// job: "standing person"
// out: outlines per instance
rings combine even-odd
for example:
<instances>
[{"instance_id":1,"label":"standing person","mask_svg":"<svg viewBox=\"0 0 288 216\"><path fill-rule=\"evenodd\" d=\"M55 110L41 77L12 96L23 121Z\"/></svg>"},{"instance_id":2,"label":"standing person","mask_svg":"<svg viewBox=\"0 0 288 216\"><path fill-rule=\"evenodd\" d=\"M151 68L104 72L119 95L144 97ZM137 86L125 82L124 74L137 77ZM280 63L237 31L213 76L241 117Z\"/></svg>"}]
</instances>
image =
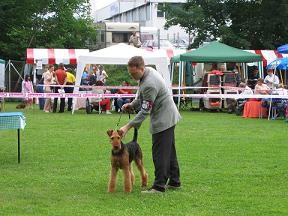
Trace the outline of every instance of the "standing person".
<instances>
[{"instance_id":1,"label":"standing person","mask_svg":"<svg viewBox=\"0 0 288 216\"><path fill-rule=\"evenodd\" d=\"M66 85L71 85L71 87L65 87L64 90L65 88L65 93L73 93L75 82L76 79L71 68L68 68L66 71L66 76L67 74L66 81ZM73 98L68 98L68 104L67 111L72 111L72 104Z\"/></svg>"},{"instance_id":2,"label":"standing person","mask_svg":"<svg viewBox=\"0 0 288 216\"><path fill-rule=\"evenodd\" d=\"M55 65L50 65L49 64L48 69L43 75L44 81L44 92L47 93L52 93L52 89L50 85L52 85L53 80L54 66ZM47 113L52 111L52 102L51 98L46 98L44 108L44 112L48 112Z\"/></svg>"},{"instance_id":3,"label":"standing person","mask_svg":"<svg viewBox=\"0 0 288 216\"><path fill-rule=\"evenodd\" d=\"M97 64L96 66L95 64L92 68L91 74L89 75L88 84L91 85L95 85L97 81L97 74L99 71Z\"/></svg>"},{"instance_id":4,"label":"standing person","mask_svg":"<svg viewBox=\"0 0 288 216\"><path fill-rule=\"evenodd\" d=\"M130 37L128 44L129 45L132 43L133 46L137 48L140 48L142 44L139 37L136 33L137 32L133 32L131 36Z\"/></svg>"},{"instance_id":5,"label":"standing person","mask_svg":"<svg viewBox=\"0 0 288 216\"><path fill-rule=\"evenodd\" d=\"M150 67L145 67L144 61L141 56L133 56L128 63L128 69L131 76L137 81L139 81L139 89L137 98L130 103L123 105L122 110L130 110L137 107L142 107L132 121L131 121L119 129L123 131L124 136L132 126L138 130L143 121L150 115L150 131L152 135L152 154L155 171L155 177L154 182L151 188L145 191L141 191L144 193L156 193L165 192L165 189L175 189L180 188L180 173L176 153L174 132L176 124L181 118L163 78L161 76L157 71Z\"/></svg>"},{"instance_id":6,"label":"standing person","mask_svg":"<svg viewBox=\"0 0 288 216\"><path fill-rule=\"evenodd\" d=\"M66 77L67 77L66 73L64 69L64 66L61 62L58 66L58 68L55 72L55 76L56 84L59 86L55 87L55 93L58 93L60 89L61 90L63 91L64 89L63 85L66 85ZM65 98L60 98L60 108L59 113L63 113L64 112L65 104ZM53 113L55 113L57 109L58 98L56 96L54 99L53 109Z\"/></svg>"},{"instance_id":7,"label":"standing person","mask_svg":"<svg viewBox=\"0 0 288 216\"><path fill-rule=\"evenodd\" d=\"M106 78L107 80L108 76L105 70L104 69L103 65L100 65L99 67L99 71L96 72L96 80L99 81L100 81L105 84L106 82Z\"/></svg>"},{"instance_id":8,"label":"standing person","mask_svg":"<svg viewBox=\"0 0 288 216\"><path fill-rule=\"evenodd\" d=\"M37 80L36 91L38 93L44 93L44 89L43 85L44 83L43 74L41 78L38 82L38 78ZM38 98L39 108L41 110L45 109L44 108L45 102L45 98ZM43 69L46 71L49 69L45 68Z\"/></svg>"},{"instance_id":9,"label":"standing person","mask_svg":"<svg viewBox=\"0 0 288 216\"><path fill-rule=\"evenodd\" d=\"M274 90L278 87L279 83L279 77L275 74L274 74L272 69L268 69L267 71L267 75L264 80L264 82L270 89Z\"/></svg>"},{"instance_id":10,"label":"standing person","mask_svg":"<svg viewBox=\"0 0 288 216\"><path fill-rule=\"evenodd\" d=\"M30 78L30 75L26 74L24 80L22 82L22 93L33 93L34 91L32 82ZM26 104L27 108L32 108L33 102L33 98L27 97L29 98L25 99L24 100Z\"/></svg>"},{"instance_id":11,"label":"standing person","mask_svg":"<svg viewBox=\"0 0 288 216\"><path fill-rule=\"evenodd\" d=\"M252 80L256 80L259 79L259 70L257 66L253 66L252 71L251 73L248 73L248 79Z\"/></svg>"}]
</instances>

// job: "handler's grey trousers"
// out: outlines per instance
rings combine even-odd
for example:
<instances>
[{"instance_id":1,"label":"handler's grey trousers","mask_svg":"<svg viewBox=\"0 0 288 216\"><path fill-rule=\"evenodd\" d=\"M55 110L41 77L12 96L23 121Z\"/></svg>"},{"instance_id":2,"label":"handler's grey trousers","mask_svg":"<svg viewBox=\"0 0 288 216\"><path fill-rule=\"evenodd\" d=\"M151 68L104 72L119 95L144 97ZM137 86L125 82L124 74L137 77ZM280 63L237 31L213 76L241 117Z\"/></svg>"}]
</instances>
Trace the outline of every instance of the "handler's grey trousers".
<instances>
[{"instance_id":1,"label":"handler's grey trousers","mask_svg":"<svg viewBox=\"0 0 288 216\"><path fill-rule=\"evenodd\" d=\"M153 188L160 191L165 191L165 186L166 184L177 187L180 186L180 176L179 167L176 154L174 132L175 126L167 129L166 130L152 135L152 152L153 160L155 171L155 178L154 183L152 187Z\"/></svg>"}]
</instances>

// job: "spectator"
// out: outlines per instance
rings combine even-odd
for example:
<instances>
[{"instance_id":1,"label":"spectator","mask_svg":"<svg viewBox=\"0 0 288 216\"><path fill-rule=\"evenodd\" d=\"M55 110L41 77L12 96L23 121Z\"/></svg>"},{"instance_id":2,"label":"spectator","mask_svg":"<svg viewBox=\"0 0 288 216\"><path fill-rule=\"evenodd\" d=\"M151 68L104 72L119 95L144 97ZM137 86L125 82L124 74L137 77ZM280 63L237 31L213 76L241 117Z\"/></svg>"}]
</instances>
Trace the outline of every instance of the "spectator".
<instances>
[{"instance_id":1,"label":"spectator","mask_svg":"<svg viewBox=\"0 0 288 216\"><path fill-rule=\"evenodd\" d=\"M22 93L32 93L34 92L33 85L30 78L30 75L26 74L24 80L22 82ZM25 98L24 100L27 108L34 108L32 107L33 103L33 98L29 97L27 99Z\"/></svg>"},{"instance_id":2,"label":"spectator","mask_svg":"<svg viewBox=\"0 0 288 216\"><path fill-rule=\"evenodd\" d=\"M113 114L110 111L111 104L110 99L106 98L104 98L100 100L99 99L101 98L92 98L91 101L91 105L92 103L93 107L98 107L100 104L100 108L103 107L103 111L107 113L105 114ZM97 94L103 94L105 93L103 88L93 88L92 91L92 93ZM103 86L104 84L103 82L99 81L97 81L94 86Z\"/></svg>"},{"instance_id":3,"label":"spectator","mask_svg":"<svg viewBox=\"0 0 288 216\"><path fill-rule=\"evenodd\" d=\"M133 46L137 48L140 48L142 44L140 40L139 34L138 36L136 33L137 32L133 32L131 36L130 37L128 44L129 45L132 43Z\"/></svg>"},{"instance_id":4,"label":"spectator","mask_svg":"<svg viewBox=\"0 0 288 216\"><path fill-rule=\"evenodd\" d=\"M270 87L269 89L268 85L264 84L264 80L261 78L260 77L257 81L257 83L255 87L255 94L269 95L271 92Z\"/></svg>"},{"instance_id":5,"label":"spectator","mask_svg":"<svg viewBox=\"0 0 288 216\"><path fill-rule=\"evenodd\" d=\"M81 85L89 85L89 73L88 75L87 67L85 67L85 68L82 75L81 80L80 86ZM86 90L85 88L84 90Z\"/></svg>"},{"instance_id":6,"label":"spectator","mask_svg":"<svg viewBox=\"0 0 288 216\"><path fill-rule=\"evenodd\" d=\"M253 66L252 71L252 72L248 74L248 79L253 80L257 80L259 77L259 71L257 66Z\"/></svg>"},{"instance_id":7,"label":"spectator","mask_svg":"<svg viewBox=\"0 0 288 216\"><path fill-rule=\"evenodd\" d=\"M264 83L268 85L267 86L271 89L273 89L273 90L277 88L279 84L279 79L277 75L275 74L273 74L273 70L272 69L268 69L267 71L267 75L264 80Z\"/></svg>"},{"instance_id":8,"label":"spectator","mask_svg":"<svg viewBox=\"0 0 288 216\"><path fill-rule=\"evenodd\" d=\"M44 92L47 93L51 93L52 91L52 89L50 85L52 85L53 81L54 66L49 64L48 69L43 75L44 83ZM52 100L51 98L47 98L45 99L44 112L48 112L47 113L52 111Z\"/></svg>"},{"instance_id":9,"label":"spectator","mask_svg":"<svg viewBox=\"0 0 288 216\"><path fill-rule=\"evenodd\" d=\"M124 104L129 103L132 101L130 100L132 99L123 97L121 98L117 98L117 104L118 112L122 112L122 109L121 109ZM132 94L132 90L130 89L126 89L122 88L124 89L119 89L117 93L120 94ZM122 86L129 86L129 83L125 81L123 81L122 84Z\"/></svg>"},{"instance_id":10,"label":"spectator","mask_svg":"<svg viewBox=\"0 0 288 216\"><path fill-rule=\"evenodd\" d=\"M247 85L246 83L242 82L239 84L240 89L241 88L243 88L243 91L242 89L240 94L243 95L252 95L253 94L253 90L248 86Z\"/></svg>"},{"instance_id":11,"label":"spectator","mask_svg":"<svg viewBox=\"0 0 288 216\"><path fill-rule=\"evenodd\" d=\"M38 82L38 78L37 80L36 91L38 93L44 93L44 86L43 88L44 81L43 74L42 77ZM45 98L41 98L43 97L39 98L38 99L39 105L39 109L42 110L44 109L45 102ZM44 68L45 71L49 69L45 68Z\"/></svg>"},{"instance_id":12,"label":"spectator","mask_svg":"<svg viewBox=\"0 0 288 216\"><path fill-rule=\"evenodd\" d=\"M106 78L107 80L108 76L105 70L104 69L103 65L101 65L100 64L99 69L96 73L96 80L99 81L100 81L105 84L106 82Z\"/></svg>"},{"instance_id":13,"label":"spectator","mask_svg":"<svg viewBox=\"0 0 288 216\"><path fill-rule=\"evenodd\" d=\"M64 86L62 85L66 85L66 77L67 77L66 73L64 69L64 66L61 62L58 66L58 68L55 73L55 76L56 84L59 86L55 87L55 93L62 92L64 91ZM64 112L65 104L65 98L60 98L60 108L59 113L63 113ZM54 98L53 111L53 113L55 113L57 109L58 97Z\"/></svg>"},{"instance_id":14,"label":"spectator","mask_svg":"<svg viewBox=\"0 0 288 216\"><path fill-rule=\"evenodd\" d=\"M68 68L66 71L66 85L71 85L68 87L63 88L65 89L65 93L73 93L74 89L75 81L76 79L71 68ZM71 111L72 109L72 104L73 98L70 98L69 96L68 100L68 104L67 111Z\"/></svg>"},{"instance_id":15,"label":"spectator","mask_svg":"<svg viewBox=\"0 0 288 216\"><path fill-rule=\"evenodd\" d=\"M96 65L92 67L92 71L90 75L89 76L89 83L88 81L89 85L96 85L97 77L97 72L99 72L98 67L97 65Z\"/></svg>"}]
</instances>

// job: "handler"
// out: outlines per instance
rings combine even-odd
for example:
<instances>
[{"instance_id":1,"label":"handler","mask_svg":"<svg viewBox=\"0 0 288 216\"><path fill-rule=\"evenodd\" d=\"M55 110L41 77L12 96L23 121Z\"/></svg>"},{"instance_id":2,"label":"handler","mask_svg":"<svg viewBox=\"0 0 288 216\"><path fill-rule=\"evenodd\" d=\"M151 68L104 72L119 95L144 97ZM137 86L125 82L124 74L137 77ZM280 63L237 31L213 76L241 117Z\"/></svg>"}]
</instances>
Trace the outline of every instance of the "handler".
<instances>
[{"instance_id":1,"label":"handler","mask_svg":"<svg viewBox=\"0 0 288 216\"><path fill-rule=\"evenodd\" d=\"M160 73L150 67L145 67L144 61L141 56L133 56L128 63L128 70L131 76L137 81L139 81L139 88L137 98L130 103L124 104L122 110L127 111L139 108L140 110L136 116L127 124L120 128L124 133L125 136L129 129L133 127L138 129L149 114L150 114L150 131L152 135L152 156L153 158L155 179L151 188L141 192L144 193L156 193L165 192L165 189L176 189L180 188L180 176L179 167L176 154L174 132L175 126L181 117L172 98L163 78L161 77Z\"/></svg>"}]
</instances>

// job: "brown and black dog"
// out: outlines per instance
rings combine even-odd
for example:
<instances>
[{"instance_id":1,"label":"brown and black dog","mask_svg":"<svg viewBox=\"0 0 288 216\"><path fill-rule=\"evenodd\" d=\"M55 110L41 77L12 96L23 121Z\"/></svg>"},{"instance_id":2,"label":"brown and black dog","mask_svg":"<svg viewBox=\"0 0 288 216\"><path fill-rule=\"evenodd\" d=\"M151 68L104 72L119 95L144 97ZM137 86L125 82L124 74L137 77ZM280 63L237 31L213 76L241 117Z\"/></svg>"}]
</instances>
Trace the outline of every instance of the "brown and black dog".
<instances>
[{"instance_id":1,"label":"brown and black dog","mask_svg":"<svg viewBox=\"0 0 288 216\"><path fill-rule=\"evenodd\" d=\"M116 130L108 130L107 133L110 139L112 145L111 166L111 174L109 183L108 188L108 192L115 192L116 188L116 179L118 170L122 168L124 175L124 192L131 192L135 177L131 167L131 162L134 160L140 172L141 176L142 187L147 187L148 176L146 172L143 164L142 153L140 146L137 142L137 133L138 135L137 129L134 129L134 133L133 140L126 144L122 144L123 131L119 130L115 131Z\"/></svg>"},{"instance_id":2,"label":"brown and black dog","mask_svg":"<svg viewBox=\"0 0 288 216\"><path fill-rule=\"evenodd\" d=\"M22 102L16 106L16 109L25 109L27 104L26 102Z\"/></svg>"}]
</instances>

